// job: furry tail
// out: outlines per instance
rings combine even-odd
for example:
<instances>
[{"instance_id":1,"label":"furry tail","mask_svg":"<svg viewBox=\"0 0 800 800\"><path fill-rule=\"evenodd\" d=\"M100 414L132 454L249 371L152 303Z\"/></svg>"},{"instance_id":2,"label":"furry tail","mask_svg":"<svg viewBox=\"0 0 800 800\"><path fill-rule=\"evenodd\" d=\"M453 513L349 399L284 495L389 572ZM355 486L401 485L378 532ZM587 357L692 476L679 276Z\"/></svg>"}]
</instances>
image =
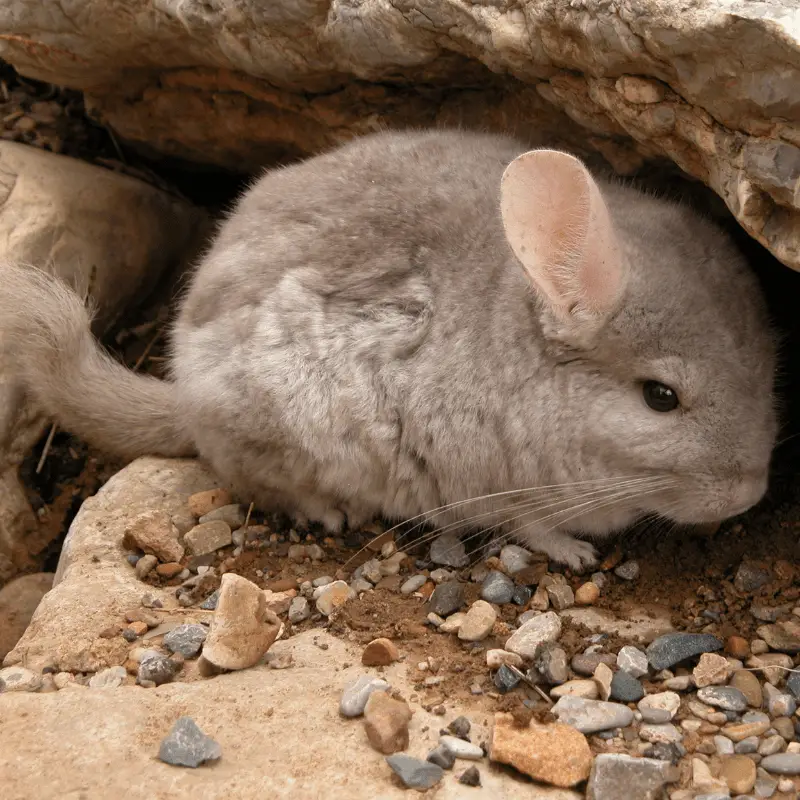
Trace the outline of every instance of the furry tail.
<instances>
[{"instance_id":1,"label":"furry tail","mask_svg":"<svg viewBox=\"0 0 800 800\"><path fill-rule=\"evenodd\" d=\"M30 267L1 262L0 267L0 345L13 372L19 377L31 399L63 428L80 436L99 449L123 458L132 458L144 455L180 456L193 455L192 439L182 427L174 385L149 376L135 374L111 358L101 347L90 331L91 314L78 294L53 276Z\"/></svg>"}]
</instances>

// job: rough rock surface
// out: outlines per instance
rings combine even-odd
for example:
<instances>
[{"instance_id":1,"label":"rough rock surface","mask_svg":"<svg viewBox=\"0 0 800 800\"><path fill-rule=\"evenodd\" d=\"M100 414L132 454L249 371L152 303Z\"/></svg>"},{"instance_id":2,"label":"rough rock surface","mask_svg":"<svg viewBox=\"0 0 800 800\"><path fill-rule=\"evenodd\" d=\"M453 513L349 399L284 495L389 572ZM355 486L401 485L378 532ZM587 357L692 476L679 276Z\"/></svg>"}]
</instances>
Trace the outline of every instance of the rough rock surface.
<instances>
[{"instance_id":1,"label":"rough rock surface","mask_svg":"<svg viewBox=\"0 0 800 800\"><path fill-rule=\"evenodd\" d=\"M0 590L0 661L15 646L24 633L33 614L46 592L52 587L53 573L37 573L20 577L10 582Z\"/></svg>"},{"instance_id":2,"label":"rough rock surface","mask_svg":"<svg viewBox=\"0 0 800 800\"><path fill-rule=\"evenodd\" d=\"M600 153L620 172L634 171L644 160L664 157L715 189L747 231L792 267L800 267L800 198L794 190L800 162L800 127L796 88L800 74L800 43L792 5L785 2L712 0L688 5L677 0L624 0L620 3L565 3L561 0L528 0L514 5L433 0L351 3L343 0L228 4L190 0L132 0L122 14L117 4L81 0L56 13L43 13L41 0L13 0L0 7L0 55L26 75L88 90L90 107L124 137L168 153L240 169L261 165L278 154L305 154L376 127L450 123L514 130L540 140L571 140Z\"/></svg>"}]
</instances>

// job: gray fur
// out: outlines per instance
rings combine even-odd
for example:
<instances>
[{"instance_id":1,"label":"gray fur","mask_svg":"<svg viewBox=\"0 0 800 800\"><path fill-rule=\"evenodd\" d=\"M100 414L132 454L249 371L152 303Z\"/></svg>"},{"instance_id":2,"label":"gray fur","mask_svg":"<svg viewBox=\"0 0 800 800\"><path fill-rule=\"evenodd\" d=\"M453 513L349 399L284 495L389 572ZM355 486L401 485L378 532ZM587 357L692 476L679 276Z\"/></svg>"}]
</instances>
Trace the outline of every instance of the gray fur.
<instances>
[{"instance_id":1,"label":"gray fur","mask_svg":"<svg viewBox=\"0 0 800 800\"><path fill-rule=\"evenodd\" d=\"M244 500L301 513L336 530L346 517L354 526L377 514L403 520L474 496L606 478L661 477L660 489L589 507L565 488L577 511L552 517L552 508L525 515L502 508L534 493L463 504L431 517L440 526L484 514L475 525L499 524L533 547L577 568L593 561L593 547L572 534L601 536L653 513L687 524L720 519L745 510L763 495L776 429L772 392L774 349L757 283L726 236L688 210L618 185L599 184L615 230L627 275L621 302L591 326L591 336L571 338L532 285L509 246L499 211L500 182L506 166L527 148L509 138L456 132L380 133L290 168L268 172L246 193L222 227L189 285L173 335L172 384L131 375L98 353L79 302L53 282L9 265L0 271L0 308L5 332L32 394L67 427L119 454L199 452ZM654 412L643 402L640 380L659 379L678 390L685 408L665 415Z\"/></svg>"}]
</instances>

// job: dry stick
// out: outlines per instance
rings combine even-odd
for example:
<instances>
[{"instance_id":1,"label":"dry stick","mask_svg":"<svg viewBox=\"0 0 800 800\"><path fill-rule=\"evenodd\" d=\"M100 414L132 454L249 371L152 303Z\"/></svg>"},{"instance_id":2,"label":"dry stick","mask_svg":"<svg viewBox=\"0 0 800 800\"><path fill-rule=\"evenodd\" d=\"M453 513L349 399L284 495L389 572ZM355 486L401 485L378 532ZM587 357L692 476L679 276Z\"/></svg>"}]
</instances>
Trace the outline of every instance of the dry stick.
<instances>
[{"instance_id":1,"label":"dry stick","mask_svg":"<svg viewBox=\"0 0 800 800\"><path fill-rule=\"evenodd\" d=\"M554 705L553 700L539 687L528 678L524 673L514 666L508 663L504 665L520 679L533 689L550 705Z\"/></svg>"},{"instance_id":2,"label":"dry stick","mask_svg":"<svg viewBox=\"0 0 800 800\"><path fill-rule=\"evenodd\" d=\"M252 512L254 509L254 502L251 502L249 506L244 524L242 530L246 533L249 523Z\"/></svg>"},{"instance_id":3,"label":"dry stick","mask_svg":"<svg viewBox=\"0 0 800 800\"><path fill-rule=\"evenodd\" d=\"M49 453L57 428L57 424L53 423L48 434L43 450L34 473L39 474L43 468L46 459Z\"/></svg>"},{"instance_id":4,"label":"dry stick","mask_svg":"<svg viewBox=\"0 0 800 800\"><path fill-rule=\"evenodd\" d=\"M132 370L136 372L147 358L152 348L160 337L163 331L158 330L148 343L145 349L137 360Z\"/></svg>"}]
</instances>

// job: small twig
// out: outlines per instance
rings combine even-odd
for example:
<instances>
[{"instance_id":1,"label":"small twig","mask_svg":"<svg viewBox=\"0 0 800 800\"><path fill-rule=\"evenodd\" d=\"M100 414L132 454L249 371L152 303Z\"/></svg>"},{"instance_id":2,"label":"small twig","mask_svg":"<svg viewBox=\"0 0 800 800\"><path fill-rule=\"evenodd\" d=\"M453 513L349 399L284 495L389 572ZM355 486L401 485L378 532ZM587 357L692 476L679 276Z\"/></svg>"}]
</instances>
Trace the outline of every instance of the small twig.
<instances>
[{"instance_id":1,"label":"small twig","mask_svg":"<svg viewBox=\"0 0 800 800\"><path fill-rule=\"evenodd\" d=\"M57 424L53 423L51 427L44 445L43 450L35 470L35 474L40 474L49 453L57 428Z\"/></svg>"},{"instance_id":2,"label":"small twig","mask_svg":"<svg viewBox=\"0 0 800 800\"><path fill-rule=\"evenodd\" d=\"M248 509L243 527L243 531L246 532L248 527L251 515L254 508L254 504L255 503L251 502Z\"/></svg>"},{"instance_id":3,"label":"small twig","mask_svg":"<svg viewBox=\"0 0 800 800\"><path fill-rule=\"evenodd\" d=\"M538 686L529 679L524 673L514 666L510 664L506 664L506 667L514 674L540 695L550 706L554 705L553 700Z\"/></svg>"},{"instance_id":4,"label":"small twig","mask_svg":"<svg viewBox=\"0 0 800 800\"><path fill-rule=\"evenodd\" d=\"M151 339L140 356L137 360L132 371L136 372L147 358L152 348L160 337L162 333L160 329Z\"/></svg>"},{"instance_id":5,"label":"small twig","mask_svg":"<svg viewBox=\"0 0 800 800\"><path fill-rule=\"evenodd\" d=\"M128 161L123 151L122 150L118 140L112 129L109 125L104 125L104 127L109 136L114 147L118 155L124 166L129 166Z\"/></svg>"}]
</instances>

